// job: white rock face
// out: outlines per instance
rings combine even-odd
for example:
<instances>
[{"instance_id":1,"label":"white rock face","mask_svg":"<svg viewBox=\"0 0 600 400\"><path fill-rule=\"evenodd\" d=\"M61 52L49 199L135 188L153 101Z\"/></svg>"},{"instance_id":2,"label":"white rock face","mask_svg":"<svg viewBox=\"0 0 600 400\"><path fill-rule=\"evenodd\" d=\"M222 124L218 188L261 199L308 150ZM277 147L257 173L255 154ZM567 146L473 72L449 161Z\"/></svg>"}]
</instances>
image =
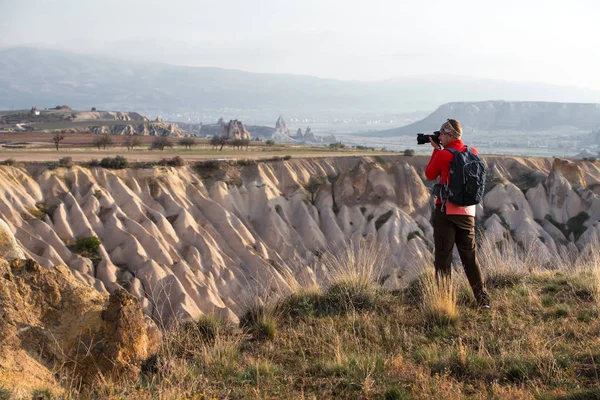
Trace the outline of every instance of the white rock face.
<instances>
[{"instance_id":1,"label":"white rock face","mask_svg":"<svg viewBox=\"0 0 600 400\"><path fill-rule=\"evenodd\" d=\"M8 231L8 247L16 257L32 257L47 269L56 264L66 264L80 280L104 292L124 287L139 298L147 314L166 323L175 316L193 317L212 312L235 321L244 310L252 296L262 296L275 290L289 291L294 280L308 286L320 281L323 275L317 255L347 241L373 235L390 249L391 263L385 272L388 288L402 283L422 265L432 262L433 230L430 223L431 207L429 191L420 178L426 159L413 158L413 165L388 156L385 168L367 158L342 157L329 159L296 159L236 168L236 185L199 176L191 167L115 171L74 167L70 170L38 171L35 179L22 169L0 165L0 219L0 234ZM599 236L600 196L582 187L574 189L562 172L568 166L574 179L596 179L593 171L578 172L572 165L530 160L490 158L487 164L504 179L488 192L479 211L485 231L497 241L513 239L539 247L541 255L564 249L583 248ZM525 193L504 178L516 176L533 165L539 171L551 171L546 184L539 183ZM96 235L101 242L97 258L91 259L77 253L72 245L77 238ZM311 179L321 183L308 190Z\"/></svg>"}]
</instances>

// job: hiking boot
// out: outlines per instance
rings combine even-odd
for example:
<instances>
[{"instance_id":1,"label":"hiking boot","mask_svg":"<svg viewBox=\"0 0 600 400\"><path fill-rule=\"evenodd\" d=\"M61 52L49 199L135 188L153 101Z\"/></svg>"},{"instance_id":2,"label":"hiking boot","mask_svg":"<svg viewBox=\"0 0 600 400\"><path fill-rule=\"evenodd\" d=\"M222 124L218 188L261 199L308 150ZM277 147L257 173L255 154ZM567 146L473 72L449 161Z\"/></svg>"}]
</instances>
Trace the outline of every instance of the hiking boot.
<instances>
[{"instance_id":1,"label":"hiking boot","mask_svg":"<svg viewBox=\"0 0 600 400\"><path fill-rule=\"evenodd\" d=\"M480 309L487 310L491 309L491 302L488 295L487 294L483 294L477 301L477 307Z\"/></svg>"}]
</instances>

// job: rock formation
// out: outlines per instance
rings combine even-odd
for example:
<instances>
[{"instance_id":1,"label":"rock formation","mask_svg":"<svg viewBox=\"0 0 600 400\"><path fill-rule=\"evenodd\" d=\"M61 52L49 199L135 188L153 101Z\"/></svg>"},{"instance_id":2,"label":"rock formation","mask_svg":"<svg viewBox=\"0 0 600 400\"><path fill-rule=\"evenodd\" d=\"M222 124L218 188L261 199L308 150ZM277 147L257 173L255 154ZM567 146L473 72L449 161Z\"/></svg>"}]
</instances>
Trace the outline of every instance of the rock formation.
<instances>
[{"instance_id":1,"label":"rock formation","mask_svg":"<svg viewBox=\"0 0 600 400\"><path fill-rule=\"evenodd\" d=\"M20 251L12 234L0 226L3 240L0 257L0 386L6 386L17 396L25 395L34 389L48 388L57 394L61 391L55 379L59 375L75 384L90 383L101 376L134 378L139 374L141 362L157 352L161 335L155 324L144 315L136 298L123 289L116 289L110 296L97 290L76 278L68 267L59 265L44 269L32 259L12 258Z\"/></svg>"},{"instance_id":2,"label":"rock formation","mask_svg":"<svg viewBox=\"0 0 600 400\"><path fill-rule=\"evenodd\" d=\"M315 136L310 127L307 127L305 132L304 135L304 139L308 141L314 141L316 140Z\"/></svg>"},{"instance_id":3,"label":"rock formation","mask_svg":"<svg viewBox=\"0 0 600 400\"><path fill-rule=\"evenodd\" d=\"M411 156L411 165L400 156L377 159L350 157L304 159L240 166L222 163L211 169L185 167L177 168L114 170L80 168L48 170L38 164L23 168L0 166L0 216L17 239L25 256L33 258L46 270L61 264L67 265L77 279L103 293L113 293L122 287L136 297L147 315L162 323L168 323L175 317L196 317L202 314L213 313L235 321L251 297L275 290L289 290L289 278L320 280L318 254L349 239L372 235L390 247L392 266L385 276L404 276L420 262L430 262L433 243L429 189L421 179L428 157ZM477 216L478 223L497 241L513 240L526 245L534 245L540 252L541 262L548 261L553 253L576 255L600 237L600 169L597 164L562 160L508 157L485 157L490 169L488 189ZM71 245L77 238L97 236L102 243L94 257L79 252Z\"/></svg>"},{"instance_id":4,"label":"rock formation","mask_svg":"<svg viewBox=\"0 0 600 400\"><path fill-rule=\"evenodd\" d=\"M227 125L223 125L222 130L221 136L227 139L239 139L250 140L250 134L246 129L241 121L237 120L230 120Z\"/></svg>"},{"instance_id":5,"label":"rock formation","mask_svg":"<svg viewBox=\"0 0 600 400\"><path fill-rule=\"evenodd\" d=\"M287 125L287 124L283 118L283 116L279 116L276 122L275 127L277 133L281 135L289 136L289 129Z\"/></svg>"},{"instance_id":6,"label":"rock formation","mask_svg":"<svg viewBox=\"0 0 600 400\"><path fill-rule=\"evenodd\" d=\"M114 125L92 126L89 129L92 133L97 134L126 135L162 136L174 136L178 137L186 135L175 125L170 123L160 122L154 122L150 123L146 123L133 125L129 124L125 125Z\"/></svg>"}]
</instances>

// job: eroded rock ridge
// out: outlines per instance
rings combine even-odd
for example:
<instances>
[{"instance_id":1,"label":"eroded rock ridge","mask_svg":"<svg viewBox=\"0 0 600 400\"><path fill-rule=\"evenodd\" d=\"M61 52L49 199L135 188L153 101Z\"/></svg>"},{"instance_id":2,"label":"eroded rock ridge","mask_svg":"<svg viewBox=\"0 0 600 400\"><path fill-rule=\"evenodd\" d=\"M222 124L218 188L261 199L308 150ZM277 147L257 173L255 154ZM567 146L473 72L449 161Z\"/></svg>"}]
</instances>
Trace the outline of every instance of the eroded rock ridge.
<instances>
[{"instance_id":1,"label":"eroded rock ridge","mask_svg":"<svg viewBox=\"0 0 600 400\"><path fill-rule=\"evenodd\" d=\"M251 297L289 288L289 276L306 286L321 279L319 254L345 242L372 235L389 247L392 262L384 273L387 286L396 286L432 257L431 195L421 176L428 157L391 157L346 157L281 161L242 166L227 164L147 169L110 170L75 167L50 171L37 164L22 168L0 166L0 218L5 221L4 227L15 237L24 256L34 259L44 270L65 264L77 279L105 294L124 289L136 297L146 314L161 323L167 323L175 316L194 317L211 312L235 321ZM600 238L600 170L595 163L562 160L488 157L489 175L487 194L478 211L478 225L497 241L513 241L534 246L549 263L553 254L577 254ZM75 248L76 239L97 236L101 244L93 256Z\"/></svg>"}]
</instances>

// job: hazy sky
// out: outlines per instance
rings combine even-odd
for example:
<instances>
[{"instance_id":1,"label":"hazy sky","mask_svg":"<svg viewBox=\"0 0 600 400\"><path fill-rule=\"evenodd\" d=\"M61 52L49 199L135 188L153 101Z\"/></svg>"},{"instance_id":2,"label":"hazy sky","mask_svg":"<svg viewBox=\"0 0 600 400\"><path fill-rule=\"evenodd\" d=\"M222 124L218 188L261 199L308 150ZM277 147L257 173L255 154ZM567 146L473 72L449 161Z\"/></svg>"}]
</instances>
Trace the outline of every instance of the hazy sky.
<instances>
[{"instance_id":1,"label":"hazy sky","mask_svg":"<svg viewBox=\"0 0 600 400\"><path fill-rule=\"evenodd\" d=\"M159 0L0 0L0 46L30 45L161 61L177 64L229 68L258 72L309 74L326 78L371 80L425 74L448 74L564 84L600 89L600 61L598 21L600 16L600 3L596 0L544 1L540 0L462 1L297 0L293 2L284 0Z\"/></svg>"}]
</instances>

